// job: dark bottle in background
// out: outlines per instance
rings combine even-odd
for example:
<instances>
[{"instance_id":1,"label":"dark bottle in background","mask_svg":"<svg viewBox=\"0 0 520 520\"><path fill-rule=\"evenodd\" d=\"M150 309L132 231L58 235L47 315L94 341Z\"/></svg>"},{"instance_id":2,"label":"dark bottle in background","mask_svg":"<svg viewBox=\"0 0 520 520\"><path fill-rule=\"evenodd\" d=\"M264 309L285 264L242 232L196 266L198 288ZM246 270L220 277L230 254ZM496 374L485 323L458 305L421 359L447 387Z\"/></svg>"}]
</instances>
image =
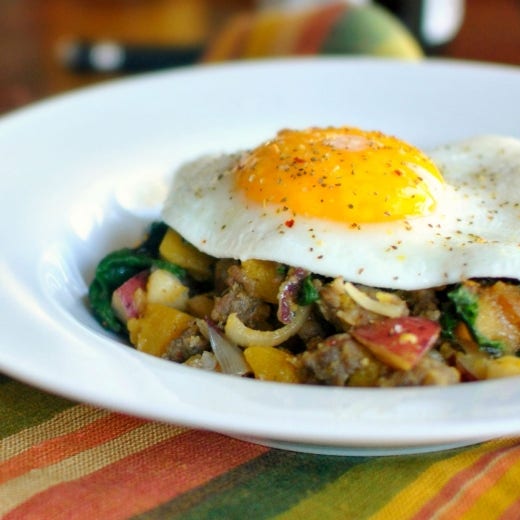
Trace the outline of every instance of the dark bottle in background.
<instances>
[{"instance_id":1,"label":"dark bottle in background","mask_svg":"<svg viewBox=\"0 0 520 520\"><path fill-rule=\"evenodd\" d=\"M426 54L433 55L442 53L443 48L455 38L463 22L465 4L464 0L377 0L377 3L383 6L395 14L404 23L420 42Z\"/></svg>"}]
</instances>

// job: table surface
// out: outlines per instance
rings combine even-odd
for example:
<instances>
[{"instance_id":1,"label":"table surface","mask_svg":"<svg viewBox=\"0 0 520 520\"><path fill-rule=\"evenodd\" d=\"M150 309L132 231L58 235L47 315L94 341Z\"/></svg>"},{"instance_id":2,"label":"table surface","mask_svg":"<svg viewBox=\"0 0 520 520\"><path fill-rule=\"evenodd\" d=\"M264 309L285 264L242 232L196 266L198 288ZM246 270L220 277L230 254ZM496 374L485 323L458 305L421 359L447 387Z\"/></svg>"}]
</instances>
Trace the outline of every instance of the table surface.
<instances>
[{"instance_id":1,"label":"table surface","mask_svg":"<svg viewBox=\"0 0 520 520\"><path fill-rule=\"evenodd\" d=\"M65 69L57 59L56 50L60 42L67 37L78 36L89 38L114 38L128 41L163 44L204 44L224 21L237 12L255 6L252 0L44 0L1 0L0 9L0 113L26 104L34 100L106 79L107 75L74 73ZM441 56L453 58L495 62L520 66L520 3L516 0L466 0L464 23L456 38L442 50Z\"/></svg>"}]
</instances>

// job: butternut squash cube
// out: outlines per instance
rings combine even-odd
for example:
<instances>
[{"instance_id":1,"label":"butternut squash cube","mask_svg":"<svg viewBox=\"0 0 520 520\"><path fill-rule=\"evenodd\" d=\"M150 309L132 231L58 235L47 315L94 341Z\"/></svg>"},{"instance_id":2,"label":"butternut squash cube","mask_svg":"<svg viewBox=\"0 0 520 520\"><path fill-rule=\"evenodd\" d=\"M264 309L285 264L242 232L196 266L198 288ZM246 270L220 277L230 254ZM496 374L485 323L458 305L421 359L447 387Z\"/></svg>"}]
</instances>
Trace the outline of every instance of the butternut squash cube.
<instances>
[{"instance_id":1,"label":"butternut squash cube","mask_svg":"<svg viewBox=\"0 0 520 520\"><path fill-rule=\"evenodd\" d=\"M289 383L298 383L299 380L295 363L292 355L282 350L272 347L253 347L245 348L244 355L246 360L251 368L256 379Z\"/></svg>"},{"instance_id":2,"label":"butternut squash cube","mask_svg":"<svg viewBox=\"0 0 520 520\"><path fill-rule=\"evenodd\" d=\"M214 298L208 294L200 294L192 297L188 299L186 307L187 312L195 317L203 319L211 315L212 310L214 306Z\"/></svg>"},{"instance_id":3,"label":"butternut squash cube","mask_svg":"<svg viewBox=\"0 0 520 520\"><path fill-rule=\"evenodd\" d=\"M139 350L155 356L160 357L164 355L171 341L178 337L190 326L195 323L195 319L190 315L169 306L157 303L148 303L142 316L138 318L133 318L128 321L127 325L130 336L130 342Z\"/></svg>"},{"instance_id":4,"label":"butternut squash cube","mask_svg":"<svg viewBox=\"0 0 520 520\"><path fill-rule=\"evenodd\" d=\"M507 377L518 376L520 375L520 358L512 355L506 355L500 358L490 360L487 369L487 375L486 379L490 379Z\"/></svg>"},{"instance_id":5,"label":"butternut squash cube","mask_svg":"<svg viewBox=\"0 0 520 520\"><path fill-rule=\"evenodd\" d=\"M185 240L176 232L170 228L166 233L159 247L159 253L162 258L187 270L192 277L198 280L209 280L212 276L212 268L215 262L214 258L198 250L191 244Z\"/></svg>"},{"instance_id":6,"label":"butternut squash cube","mask_svg":"<svg viewBox=\"0 0 520 520\"><path fill-rule=\"evenodd\" d=\"M279 271L280 264L272 261L258 260L247 260L242 262L241 266L245 274L251 283L249 289L252 295L264 301L274 304L278 302L278 292L280 285L284 279L284 274Z\"/></svg>"}]
</instances>

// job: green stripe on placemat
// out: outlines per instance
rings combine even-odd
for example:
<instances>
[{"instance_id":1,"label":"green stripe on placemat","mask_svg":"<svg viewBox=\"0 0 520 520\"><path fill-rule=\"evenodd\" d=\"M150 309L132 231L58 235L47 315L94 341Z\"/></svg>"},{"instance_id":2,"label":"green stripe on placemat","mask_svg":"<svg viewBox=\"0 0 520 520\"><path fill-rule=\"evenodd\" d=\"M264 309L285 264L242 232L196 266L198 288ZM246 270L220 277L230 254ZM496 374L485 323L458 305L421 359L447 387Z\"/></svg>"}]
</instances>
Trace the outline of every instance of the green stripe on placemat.
<instances>
[{"instance_id":1,"label":"green stripe on placemat","mask_svg":"<svg viewBox=\"0 0 520 520\"><path fill-rule=\"evenodd\" d=\"M322 490L318 489L284 514L278 516L276 520L297 520L301 518L315 518L321 520L328 518L337 518L357 520L367 519L376 512L400 491L412 483L420 475L435 463L449 456L446 452L429 454L402 456L374 457L367 459L364 464L351 467L336 479L325 486ZM309 516L307 512L312 512L313 516ZM455 451L449 454L455 455Z\"/></svg>"},{"instance_id":2,"label":"green stripe on placemat","mask_svg":"<svg viewBox=\"0 0 520 520\"><path fill-rule=\"evenodd\" d=\"M433 464L450 456L454 456L462 450L405 456L375 457L341 457L288 452L273 449L267 453L167 503L137 517L141 520L160 520L164 518L179 520L229 520L246 518L287 520L336 518L362 520L371 516L401 490L410 484Z\"/></svg>"},{"instance_id":3,"label":"green stripe on placemat","mask_svg":"<svg viewBox=\"0 0 520 520\"><path fill-rule=\"evenodd\" d=\"M320 54L372 54L382 56L401 56L411 58L418 58L422 56L422 51L416 40L405 28L398 19L393 16L384 9L375 5L350 8L335 24L326 38L320 50Z\"/></svg>"},{"instance_id":4,"label":"green stripe on placemat","mask_svg":"<svg viewBox=\"0 0 520 520\"><path fill-rule=\"evenodd\" d=\"M12 379L2 373L0 373L0 385L4 383L10 382L11 380Z\"/></svg>"},{"instance_id":5,"label":"green stripe on placemat","mask_svg":"<svg viewBox=\"0 0 520 520\"><path fill-rule=\"evenodd\" d=\"M57 413L66 409L76 404L64 398L52 395L17 381L11 379L4 375L0 375L0 437L6 437L22 430L40 423L51 418Z\"/></svg>"},{"instance_id":6,"label":"green stripe on placemat","mask_svg":"<svg viewBox=\"0 0 520 520\"><path fill-rule=\"evenodd\" d=\"M367 459L363 457L344 458L331 456L320 456L289 452L273 449L265 454L213 480L208 483L138 517L142 520L178 519L187 520L199 520L203 519L222 520L256 518L270 518L290 509L303 499L320 490L353 467L364 463Z\"/></svg>"}]
</instances>

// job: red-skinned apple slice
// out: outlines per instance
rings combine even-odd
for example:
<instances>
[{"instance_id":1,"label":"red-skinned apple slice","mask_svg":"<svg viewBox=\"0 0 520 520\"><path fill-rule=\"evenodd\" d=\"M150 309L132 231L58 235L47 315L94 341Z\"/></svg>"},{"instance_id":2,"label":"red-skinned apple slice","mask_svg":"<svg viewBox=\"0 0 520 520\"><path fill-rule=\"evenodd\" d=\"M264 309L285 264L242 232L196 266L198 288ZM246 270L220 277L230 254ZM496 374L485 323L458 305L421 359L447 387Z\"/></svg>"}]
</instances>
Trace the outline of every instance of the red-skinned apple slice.
<instances>
[{"instance_id":1,"label":"red-skinned apple slice","mask_svg":"<svg viewBox=\"0 0 520 520\"><path fill-rule=\"evenodd\" d=\"M134 318L139 316L143 301L143 298L138 297L140 292L142 296L146 288L147 281L149 276L149 271L142 271L132 277L125 282L113 292L112 297L111 304L114 311L118 317L123 323L127 323L130 318Z\"/></svg>"},{"instance_id":2,"label":"red-skinned apple slice","mask_svg":"<svg viewBox=\"0 0 520 520\"><path fill-rule=\"evenodd\" d=\"M421 358L435 343L440 333L440 325L436 322L425 318L407 316L409 317L390 318L368 325L356 327L351 330L352 336L369 350L379 360L394 368L401 370L409 370L415 366Z\"/></svg>"}]
</instances>

